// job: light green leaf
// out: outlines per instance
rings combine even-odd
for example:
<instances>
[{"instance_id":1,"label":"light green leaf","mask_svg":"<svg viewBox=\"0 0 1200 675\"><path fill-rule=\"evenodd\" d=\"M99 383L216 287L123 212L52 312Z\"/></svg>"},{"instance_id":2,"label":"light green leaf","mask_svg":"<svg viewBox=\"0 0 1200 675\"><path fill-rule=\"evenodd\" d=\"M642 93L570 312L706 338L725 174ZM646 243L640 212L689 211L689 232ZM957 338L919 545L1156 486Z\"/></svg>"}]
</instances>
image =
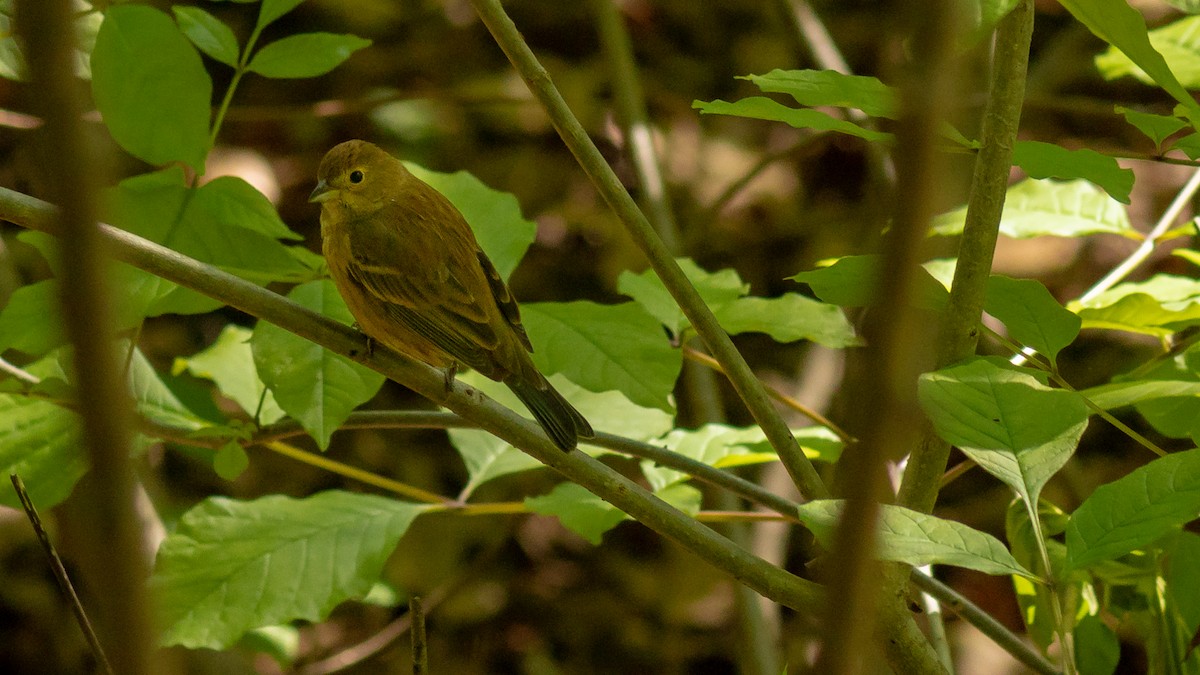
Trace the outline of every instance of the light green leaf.
<instances>
[{"instance_id":1,"label":"light green leaf","mask_svg":"<svg viewBox=\"0 0 1200 675\"><path fill-rule=\"evenodd\" d=\"M753 81L763 92L788 94L800 105L808 107L840 107L860 110L870 116L895 119L897 107L895 90L874 77L847 75L831 70L780 70L776 69L765 75L751 75L738 78Z\"/></svg>"},{"instance_id":2,"label":"light green leaf","mask_svg":"<svg viewBox=\"0 0 1200 675\"><path fill-rule=\"evenodd\" d=\"M1200 88L1200 47L1195 36L1200 28L1200 17L1191 16L1183 18L1150 31L1148 35L1150 45L1156 50L1182 86L1188 89ZM1105 79L1112 80L1128 75L1148 84L1155 84L1155 78L1149 75L1117 47L1110 46L1107 50L1095 57L1095 65Z\"/></svg>"},{"instance_id":3,"label":"light green leaf","mask_svg":"<svg viewBox=\"0 0 1200 675\"><path fill-rule=\"evenodd\" d=\"M212 422L198 415L182 402L168 386L139 349L135 349L129 358L128 375L129 389L139 415L162 426L189 432L211 426ZM122 341L124 354L129 343Z\"/></svg>"},{"instance_id":4,"label":"light green leaf","mask_svg":"<svg viewBox=\"0 0 1200 675\"><path fill-rule=\"evenodd\" d=\"M534 361L544 374L561 373L577 384L595 392L619 390L637 405L673 411L670 396L682 366L681 352L671 347L659 323L634 302L611 305L580 301L568 303L539 303L524 305L522 311L525 325L534 347Z\"/></svg>"},{"instance_id":5,"label":"light green leaf","mask_svg":"<svg viewBox=\"0 0 1200 675\"><path fill-rule=\"evenodd\" d=\"M239 53L239 46L233 31L213 15L198 7L175 5L172 9L181 30L188 39L199 49L212 58L231 67L237 68Z\"/></svg>"},{"instance_id":6,"label":"light green leaf","mask_svg":"<svg viewBox=\"0 0 1200 675\"><path fill-rule=\"evenodd\" d=\"M1168 398L1189 398L1200 397L1200 381L1148 380L1139 380L1127 382L1116 382L1087 389L1078 392L1102 409L1109 410L1153 400ZM1196 400L1197 406L1200 406L1200 400ZM1195 411L1200 415L1200 407Z\"/></svg>"},{"instance_id":7,"label":"light green leaf","mask_svg":"<svg viewBox=\"0 0 1200 675\"><path fill-rule=\"evenodd\" d=\"M1200 437L1200 399L1195 392L1196 385L1200 385L1200 346L1194 345L1183 352L1162 361L1140 375L1139 379L1126 384L1130 389L1130 394L1142 394L1133 400L1137 411L1160 433L1171 438Z\"/></svg>"},{"instance_id":8,"label":"light green leaf","mask_svg":"<svg viewBox=\"0 0 1200 675\"><path fill-rule=\"evenodd\" d=\"M89 463L80 435L79 419L76 414L54 403L26 396L0 393L0 474L6 477L14 473L21 477L35 506L44 513L67 498L80 478L88 471ZM25 366L27 371L38 377L63 377L55 355ZM0 504L13 508L21 508L10 481L0 482Z\"/></svg>"},{"instance_id":9,"label":"light green leaf","mask_svg":"<svg viewBox=\"0 0 1200 675\"><path fill-rule=\"evenodd\" d=\"M1152 140L1160 151L1163 142L1170 136L1188 126L1187 122L1176 117L1147 113L1116 105L1115 110L1124 116L1127 121Z\"/></svg>"},{"instance_id":10,"label":"light green leaf","mask_svg":"<svg viewBox=\"0 0 1200 675\"><path fill-rule=\"evenodd\" d=\"M230 440L215 452L213 460L213 467L218 476L227 481L233 481L241 475L249 465L249 459L242 445L237 440Z\"/></svg>"},{"instance_id":11,"label":"light green leaf","mask_svg":"<svg viewBox=\"0 0 1200 675\"><path fill-rule=\"evenodd\" d=\"M536 237L536 224L524 217L516 197L510 193L492 189L467 172L440 173L406 162L407 168L416 176L445 196L458 208L471 227L481 247L502 277L507 279Z\"/></svg>"},{"instance_id":12,"label":"light green leaf","mask_svg":"<svg viewBox=\"0 0 1200 675\"><path fill-rule=\"evenodd\" d=\"M29 356L39 356L67 342L62 324L59 300L59 286L57 280L48 279L17 288L10 296L7 303L0 311L0 354L9 349L18 350Z\"/></svg>"},{"instance_id":13,"label":"light green leaf","mask_svg":"<svg viewBox=\"0 0 1200 675\"><path fill-rule=\"evenodd\" d=\"M242 178L233 176L221 176L206 183L199 189L195 204L190 206L196 210L188 216L200 220L243 228L275 239L302 240L302 236L292 230L283 222L274 206L267 197Z\"/></svg>"},{"instance_id":14,"label":"light green leaf","mask_svg":"<svg viewBox=\"0 0 1200 675\"><path fill-rule=\"evenodd\" d=\"M535 513L557 517L565 527L583 537L593 545L600 545L603 534L628 518L626 514L575 483L560 483L549 493L543 496L526 498L524 503L526 508Z\"/></svg>"},{"instance_id":15,"label":"light green leaf","mask_svg":"<svg viewBox=\"0 0 1200 675\"><path fill-rule=\"evenodd\" d=\"M1080 180L1064 182L1026 179L1009 188L1000 225L1001 234L1015 238L1029 238L1043 236L1075 237L1099 233L1111 233L1133 238L1142 237L1132 226L1124 207L1089 182ZM933 233L940 235L961 235L966 213L965 207L936 217L933 224Z\"/></svg>"},{"instance_id":16,"label":"light green leaf","mask_svg":"<svg viewBox=\"0 0 1200 675\"><path fill-rule=\"evenodd\" d=\"M986 358L973 358L948 368L920 376L918 387L920 403L940 436L949 443L958 447L984 469L1012 488L1029 504L1036 504L1040 490L1070 457L1087 425L1089 410L1077 393L1049 388L1025 372Z\"/></svg>"},{"instance_id":17,"label":"light green leaf","mask_svg":"<svg viewBox=\"0 0 1200 675\"><path fill-rule=\"evenodd\" d=\"M213 381L221 393L235 402L250 416L258 412L257 422L264 425L273 423L287 415L276 403L274 396L259 378L255 367L250 343L253 333L250 329L234 324L227 324L214 343L204 350L190 357L176 359L173 369L176 374L186 369L193 376Z\"/></svg>"},{"instance_id":18,"label":"light green leaf","mask_svg":"<svg viewBox=\"0 0 1200 675\"><path fill-rule=\"evenodd\" d=\"M1115 481L1099 486L1072 514L1066 530L1066 541L1069 563L1074 568L1082 568L1094 563L1115 558L1147 545L1195 518L1200 508L1200 448L1159 458Z\"/></svg>"},{"instance_id":19,"label":"light green leaf","mask_svg":"<svg viewBox=\"0 0 1200 675\"><path fill-rule=\"evenodd\" d=\"M883 257L878 255L862 255L841 257L831 265L794 275L789 279L809 285L815 295L823 301L844 307L862 307L871 303L877 288ZM918 273L916 295L918 307L937 310L944 306L949 296L947 289L924 269Z\"/></svg>"},{"instance_id":20,"label":"light green leaf","mask_svg":"<svg viewBox=\"0 0 1200 675\"><path fill-rule=\"evenodd\" d=\"M647 270L639 274L626 270L621 273L618 279L618 291L633 299L676 335L690 324L677 304L653 270ZM710 308L727 303L749 293L750 288L733 269L727 268L711 273L701 268L689 258L678 258L676 262Z\"/></svg>"},{"instance_id":21,"label":"light green leaf","mask_svg":"<svg viewBox=\"0 0 1200 675\"><path fill-rule=\"evenodd\" d=\"M1200 159L1200 133L1191 133L1181 137L1172 143L1170 149L1184 152L1188 158L1193 160Z\"/></svg>"},{"instance_id":22,"label":"light green leaf","mask_svg":"<svg viewBox=\"0 0 1200 675\"><path fill-rule=\"evenodd\" d=\"M1194 124L1200 120L1200 109L1152 43L1143 17L1124 0L1061 0L1061 4L1094 34L1118 49L1169 94L1185 107Z\"/></svg>"},{"instance_id":23,"label":"light green leaf","mask_svg":"<svg viewBox=\"0 0 1200 675\"><path fill-rule=\"evenodd\" d=\"M304 0L262 0L262 4L260 10L256 26L258 29L262 29L279 18L290 12L296 7L304 2ZM234 0L240 2L251 2L254 0Z\"/></svg>"},{"instance_id":24,"label":"light green leaf","mask_svg":"<svg viewBox=\"0 0 1200 675\"><path fill-rule=\"evenodd\" d=\"M877 556L881 560L904 563L915 566L945 564L971 569L994 575L1016 575L1031 577L1030 573L1018 564L1001 542L991 536L958 522L947 520L894 505L881 505ZM798 517L826 549L832 546L834 536L844 504L842 500L816 500L797 506Z\"/></svg>"},{"instance_id":25,"label":"light green leaf","mask_svg":"<svg viewBox=\"0 0 1200 675\"><path fill-rule=\"evenodd\" d=\"M426 507L375 496L329 491L300 500L274 495L245 503L215 496L188 510L160 547L151 583L158 602L163 644L198 648L224 649L255 628L297 620L320 621L343 600L365 595L378 579L383 565L413 520Z\"/></svg>"},{"instance_id":26,"label":"light green leaf","mask_svg":"<svg viewBox=\"0 0 1200 675\"><path fill-rule=\"evenodd\" d=\"M868 141L890 143L894 138L892 134L870 130L848 121L839 119L817 110L789 108L771 99L760 97L751 97L730 103L719 99L711 102L693 101L693 108L704 114L716 114L783 122L795 128L835 132L858 137Z\"/></svg>"},{"instance_id":27,"label":"light green leaf","mask_svg":"<svg viewBox=\"0 0 1200 675\"><path fill-rule=\"evenodd\" d=\"M985 311L1005 324L1011 337L1023 345L1032 347L1055 363L1058 352L1075 340L1080 330L1081 320L1077 315L1061 306L1041 283L1034 280L1019 280L993 274L989 279Z\"/></svg>"},{"instance_id":28,"label":"light green leaf","mask_svg":"<svg viewBox=\"0 0 1200 675\"><path fill-rule=\"evenodd\" d=\"M198 54L171 19L164 13L143 5L124 4L109 7L99 31L91 61L93 94L98 109L114 140L133 156L155 165L183 162L202 174L209 147L209 127L212 84Z\"/></svg>"},{"instance_id":29,"label":"light green leaf","mask_svg":"<svg viewBox=\"0 0 1200 675\"><path fill-rule=\"evenodd\" d=\"M1013 164L1019 166L1033 179L1055 178L1065 180L1084 179L1102 188L1114 199L1125 204L1130 204L1130 194L1134 181L1133 170L1120 167L1115 159L1090 149L1070 150L1057 145L1036 141L1016 141L1013 153Z\"/></svg>"},{"instance_id":30,"label":"light green leaf","mask_svg":"<svg viewBox=\"0 0 1200 675\"><path fill-rule=\"evenodd\" d=\"M1186 327L1200 323L1200 281L1179 275L1158 274L1144 281L1121 283L1109 290L1088 300L1085 306L1075 308L1086 328L1108 328L1164 336Z\"/></svg>"},{"instance_id":31,"label":"light green leaf","mask_svg":"<svg viewBox=\"0 0 1200 675\"><path fill-rule=\"evenodd\" d=\"M641 441L659 438L673 427L673 417L662 410L638 406L632 403L620 392L611 391L598 394L582 389L560 375L550 376L551 384L577 408L592 425L594 429ZM541 467L538 461L489 433L471 429L450 429L449 433L452 443L463 458L468 471L469 481L463 493L468 495L485 482L504 475ZM461 381L527 418L532 417L517 398L503 385L474 372L459 373ZM583 449L590 455L605 454L607 450L584 445Z\"/></svg>"},{"instance_id":32,"label":"light green leaf","mask_svg":"<svg viewBox=\"0 0 1200 675\"><path fill-rule=\"evenodd\" d=\"M1058 510L1044 501L1039 501L1037 513L1042 524L1040 537L1034 528L1028 507L1024 501L1018 498L1010 503L1005 514L1005 530L1011 553L1018 562L1032 571L1045 573L1039 541L1043 541L1051 560L1051 564L1056 573L1061 571L1064 566L1058 563L1065 559L1065 547L1052 537L1044 517L1047 508ZM1024 577L1014 576L1012 580L1022 619L1025 624L1028 636L1044 650L1052 644L1057 626L1054 616L1055 595L1046 584L1038 583Z\"/></svg>"},{"instance_id":33,"label":"light green leaf","mask_svg":"<svg viewBox=\"0 0 1200 675\"><path fill-rule=\"evenodd\" d=\"M840 348L862 344L846 316L838 306L821 302L793 293L787 293L775 298L747 297L737 299L714 308L714 312L723 328L732 335L747 332L762 332L783 343L801 340L808 340L833 348Z\"/></svg>"},{"instance_id":34,"label":"light green leaf","mask_svg":"<svg viewBox=\"0 0 1200 675\"><path fill-rule=\"evenodd\" d=\"M273 393L278 405L305 428L323 449L327 447L331 436L354 409L374 396L386 379L383 375L329 351L320 346L266 322L260 322L255 329L251 342L254 359L260 378ZM298 286L288 294L289 298L307 308L346 324L352 323L352 316L330 280L311 282Z\"/></svg>"},{"instance_id":35,"label":"light green leaf","mask_svg":"<svg viewBox=\"0 0 1200 675\"><path fill-rule=\"evenodd\" d=\"M293 35L266 45L255 54L248 66L249 70L269 78L290 79L316 77L329 72L349 58L353 53L370 45L371 41L348 34L338 34L318 32Z\"/></svg>"}]
</instances>

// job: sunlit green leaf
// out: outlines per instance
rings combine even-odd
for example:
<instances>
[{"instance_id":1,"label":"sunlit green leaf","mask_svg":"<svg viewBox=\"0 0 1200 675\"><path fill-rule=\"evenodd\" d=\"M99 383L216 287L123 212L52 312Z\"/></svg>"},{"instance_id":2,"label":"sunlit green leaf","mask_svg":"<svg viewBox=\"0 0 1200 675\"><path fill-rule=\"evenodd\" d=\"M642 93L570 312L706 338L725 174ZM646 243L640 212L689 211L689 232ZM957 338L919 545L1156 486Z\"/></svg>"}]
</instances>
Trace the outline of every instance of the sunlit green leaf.
<instances>
[{"instance_id":1,"label":"sunlit green leaf","mask_svg":"<svg viewBox=\"0 0 1200 675\"><path fill-rule=\"evenodd\" d=\"M818 131L830 131L858 137L868 141L890 143L893 139L892 134L870 130L848 121L836 118L818 110L790 108L766 97L750 97L730 103L719 99L711 102L693 101L693 107L704 114L728 115L748 118L782 122L796 128Z\"/></svg>"},{"instance_id":2,"label":"sunlit green leaf","mask_svg":"<svg viewBox=\"0 0 1200 675\"><path fill-rule=\"evenodd\" d=\"M1027 238L1045 236L1075 237L1099 233L1112 233L1134 238L1142 237L1132 227L1124 207L1089 182L1080 180L1066 182L1026 179L1009 188L1000 225L1001 234L1015 238ZM956 235L962 232L966 211L965 207L934 218L933 233L941 235Z\"/></svg>"},{"instance_id":3,"label":"sunlit green leaf","mask_svg":"<svg viewBox=\"0 0 1200 675\"><path fill-rule=\"evenodd\" d=\"M647 270L641 273L623 271L618 278L618 291L632 298L676 335L689 324L678 304L652 270ZM733 269L727 268L712 272L705 271L689 258L679 258L676 262L710 308L724 304L749 293L750 288Z\"/></svg>"},{"instance_id":4,"label":"sunlit green leaf","mask_svg":"<svg viewBox=\"0 0 1200 675\"><path fill-rule=\"evenodd\" d=\"M750 75L743 78L752 81L764 92L789 94L800 105L810 107L840 107L860 110L870 116L895 118L897 108L895 91L874 77L849 75L830 70L780 70L776 69L765 75Z\"/></svg>"},{"instance_id":5,"label":"sunlit green leaf","mask_svg":"<svg viewBox=\"0 0 1200 675\"><path fill-rule=\"evenodd\" d=\"M985 311L1005 324L1011 337L1023 345L1032 347L1055 363L1058 352L1075 340L1080 330L1081 320L1077 315L1061 306L1041 283L1034 280L1019 280L993 274L989 279Z\"/></svg>"},{"instance_id":6,"label":"sunlit green leaf","mask_svg":"<svg viewBox=\"0 0 1200 675\"><path fill-rule=\"evenodd\" d=\"M1195 38L1200 25L1200 17L1184 17L1148 32L1149 43L1161 56L1165 64L1184 87L1190 89L1200 87L1200 45ZM1112 46L1094 59L1101 75L1110 80L1129 75L1149 84L1154 84L1158 77L1150 75L1118 48Z\"/></svg>"},{"instance_id":7,"label":"sunlit green leaf","mask_svg":"<svg viewBox=\"0 0 1200 675\"><path fill-rule=\"evenodd\" d=\"M1180 130L1188 126L1187 122L1176 117L1147 113L1116 105L1115 110L1124 116L1127 121L1152 140L1160 150L1164 140Z\"/></svg>"},{"instance_id":8,"label":"sunlit green leaf","mask_svg":"<svg viewBox=\"0 0 1200 675\"><path fill-rule=\"evenodd\" d=\"M257 421L262 424L272 424L287 415L276 403L273 393L260 381L254 362L250 341L253 333L250 329L234 324L227 324L212 345L192 356L177 358L173 370L178 373L185 369L193 376L212 380L222 394L235 402L249 415L257 415Z\"/></svg>"}]
</instances>

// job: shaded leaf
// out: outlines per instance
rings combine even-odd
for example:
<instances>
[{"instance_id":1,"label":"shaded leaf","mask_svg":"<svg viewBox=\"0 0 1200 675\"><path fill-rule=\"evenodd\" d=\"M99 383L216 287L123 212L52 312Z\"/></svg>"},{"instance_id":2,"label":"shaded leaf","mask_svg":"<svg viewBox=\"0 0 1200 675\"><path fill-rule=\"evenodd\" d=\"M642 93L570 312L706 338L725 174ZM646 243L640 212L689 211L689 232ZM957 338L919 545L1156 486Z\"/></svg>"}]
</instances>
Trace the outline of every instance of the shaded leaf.
<instances>
[{"instance_id":1,"label":"shaded leaf","mask_svg":"<svg viewBox=\"0 0 1200 675\"><path fill-rule=\"evenodd\" d=\"M794 275L789 279L809 285L815 295L823 301L845 307L861 307L872 303L877 286L883 259L880 255L862 255L838 258L832 265ZM917 275L915 296L919 307L937 310L944 306L949 296L947 289L925 270Z\"/></svg>"},{"instance_id":2,"label":"shaded leaf","mask_svg":"<svg viewBox=\"0 0 1200 675\"><path fill-rule=\"evenodd\" d=\"M233 31L213 15L198 7L177 5L172 8L181 31L200 50L212 58L231 67L237 67L239 54L239 46Z\"/></svg>"},{"instance_id":3,"label":"shaded leaf","mask_svg":"<svg viewBox=\"0 0 1200 675\"><path fill-rule=\"evenodd\" d=\"M250 329L234 324L227 324L213 344L193 356L176 358L173 370L178 373L186 369L193 376L213 381L221 393L235 402L250 416L258 414L257 421L264 425L274 423L286 415L276 402L274 396L259 378L254 363L250 341L253 333Z\"/></svg>"},{"instance_id":4,"label":"shaded leaf","mask_svg":"<svg viewBox=\"0 0 1200 675\"><path fill-rule=\"evenodd\" d=\"M1188 126L1187 122L1176 117L1147 113L1116 105L1115 110L1124 116L1127 121L1152 140L1160 150L1164 140L1175 133Z\"/></svg>"},{"instance_id":5,"label":"shaded leaf","mask_svg":"<svg viewBox=\"0 0 1200 675\"><path fill-rule=\"evenodd\" d=\"M693 101L693 107L704 114L719 114L771 121L783 122L795 128L837 132L861 138L868 141L889 143L894 139L891 134L870 130L848 121L839 119L817 110L789 108L771 99L760 97L750 97L730 103L719 99L711 102Z\"/></svg>"},{"instance_id":6,"label":"shaded leaf","mask_svg":"<svg viewBox=\"0 0 1200 675\"><path fill-rule=\"evenodd\" d=\"M600 545L603 534L628 518L626 514L593 494L581 486L570 482L558 484L550 493L542 496L526 498L524 502L527 509L538 514L557 517L564 526L583 537L593 545Z\"/></svg>"},{"instance_id":7,"label":"shaded leaf","mask_svg":"<svg viewBox=\"0 0 1200 675\"><path fill-rule=\"evenodd\" d=\"M1115 159L1087 148L1071 150L1053 144L1028 140L1015 142L1012 163L1019 166L1033 179L1055 178L1065 180L1084 179L1102 188L1114 199L1125 204L1130 204L1130 194L1134 181L1133 170L1120 167Z\"/></svg>"},{"instance_id":8,"label":"shaded leaf","mask_svg":"<svg viewBox=\"0 0 1200 675\"><path fill-rule=\"evenodd\" d=\"M1040 282L1033 280L1019 280L993 274L988 281L985 311L1005 324L1012 338L1023 345L1032 347L1055 363L1058 352L1076 339L1082 323L1078 316L1061 306Z\"/></svg>"},{"instance_id":9,"label":"shaded leaf","mask_svg":"<svg viewBox=\"0 0 1200 675\"><path fill-rule=\"evenodd\" d=\"M789 94L798 104L809 107L825 107L830 106L857 109L870 116L895 118L897 106L895 90L873 77L849 75L830 70L782 70L776 69L765 75L751 75L740 78L752 81L764 92Z\"/></svg>"},{"instance_id":10,"label":"shaded leaf","mask_svg":"<svg viewBox=\"0 0 1200 675\"><path fill-rule=\"evenodd\" d=\"M284 79L309 78L328 73L349 58L353 53L370 45L371 41L348 34L316 33L306 33L286 37L266 45L257 51L247 67L251 71L266 77Z\"/></svg>"},{"instance_id":11,"label":"shaded leaf","mask_svg":"<svg viewBox=\"0 0 1200 675\"><path fill-rule=\"evenodd\" d=\"M791 342L805 339L833 348L839 348L861 344L859 337L841 309L836 305L819 302L795 293L787 293L775 298L747 297L737 299L714 308L714 312L723 328L732 335L747 332L761 332L769 335L778 342Z\"/></svg>"},{"instance_id":12,"label":"shaded leaf","mask_svg":"<svg viewBox=\"0 0 1200 675\"><path fill-rule=\"evenodd\" d=\"M618 291L634 300L676 335L690 324L674 299L653 270L648 269L641 273L623 271L618 278ZM733 269L728 268L713 272L705 271L689 258L678 258L677 263L705 302L710 308L724 304L749 293L750 288Z\"/></svg>"}]
</instances>

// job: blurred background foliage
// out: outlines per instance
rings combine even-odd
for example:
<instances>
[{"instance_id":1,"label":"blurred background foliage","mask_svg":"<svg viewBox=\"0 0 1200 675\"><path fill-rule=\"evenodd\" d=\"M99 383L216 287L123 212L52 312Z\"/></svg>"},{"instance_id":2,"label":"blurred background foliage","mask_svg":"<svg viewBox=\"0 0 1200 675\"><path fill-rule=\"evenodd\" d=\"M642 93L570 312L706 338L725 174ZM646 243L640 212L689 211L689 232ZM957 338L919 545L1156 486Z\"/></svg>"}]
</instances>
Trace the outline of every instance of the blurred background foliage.
<instances>
[{"instance_id":1,"label":"blurred background foliage","mask_svg":"<svg viewBox=\"0 0 1200 675\"><path fill-rule=\"evenodd\" d=\"M327 76L301 81L249 77L239 88L204 177L242 175L272 199L285 221L319 252L318 210L306 201L324 150L347 138L371 139L406 159L438 171L467 170L495 189L512 192L538 227L537 241L510 281L520 300L617 299L616 275L647 266L465 0L310 0L269 28L263 39L315 30L358 34L374 42ZM783 653L798 663L811 627L768 604L758 623L745 595L712 568L637 524L623 523L595 548L548 517L435 515L417 520L386 567L384 596L423 595L429 604L430 661L440 673L778 673L778 665L753 653L754 637L785 635ZM739 98L759 92L737 76L793 68L819 68L787 0L616 0L634 49L658 150L681 232L679 251L707 269L734 268L759 296L799 288L785 278L830 257L865 252L879 233L886 196L871 172L871 148L855 138L796 130L780 124L697 114L692 101ZM1111 110L1114 103L1167 114L1172 103L1130 78L1105 83L1091 60L1104 46L1051 0L1039 1L1023 137L1124 155L1153 153L1149 142ZM86 672L88 657L22 513L0 509L0 671L7 673ZM589 3L512 0L506 7L574 110L636 197L640 193L614 109L612 74ZM138 470L169 521L203 496L307 495L328 488L361 486L274 454L251 449L249 469L231 483L214 475L209 455L167 445L149 449ZM441 430L356 430L334 434L329 457L442 494L457 494L467 475ZM1137 244L1126 238L1101 236L1075 239L1002 240L995 272L1039 279L1061 297L1075 297ZM908 3L823 0L811 3L854 72L889 81L904 58ZM744 334L737 341L762 378L817 408L854 406L854 385L842 382L840 356L826 350ZM403 601L344 604L324 623L302 629L296 672L333 672L326 658L365 643L403 614ZM1128 439L1096 420L1075 459L1047 489L1064 508L1144 459ZM37 122L24 113L38 93L20 82L0 80L0 183L37 196L43 193L28 172ZM250 318L228 308L208 315L151 318L141 331L140 346L161 372L213 342L226 323L251 324ZM1150 338L1091 331L1062 354L1063 372L1079 388L1104 381L1157 346ZM1001 536L1010 492L977 470L945 489L938 513ZM1130 214L1139 229L1153 221L1187 176L1187 167L1130 159L1137 178ZM816 553L804 531L765 523L739 532L759 554L799 571ZM18 286L50 275L41 257L14 237L19 227L0 228L0 306ZM1015 631L1022 630L1009 580L955 569L947 579ZM683 427L718 419L745 424L749 420L727 387L717 399L695 394L696 370L688 369L676 394ZM280 672L277 662L250 646L241 652L180 654L192 673ZM1020 672L969 628L950 618L964 673ZM967 50L956 124L974 133L985 87L985 52ZM507 477L480 488L480 500L511 500L548 491L555 478L545 469ZM342 673L401 672L411 667L403 636ZM199 3L244 37L253 27L255 11L242 3ZM118 150L98 123L89 128L109 149L108 182L148 170ZM433 406L398 385L391 384L367 407L383 409ZM960 205L968 188L970 156L944 189L945 209ZM1136 2L1153 26L1174 16L1164 2ZM1186 262L1161 253L1150 270L1192 273ZM788 481L773 467L748 472L785 493ZM218 93L228 85L230 69L206 59ZM1140 672L1138 650L1126 644L1120 672Z\"/></svg>"}]
</instances>

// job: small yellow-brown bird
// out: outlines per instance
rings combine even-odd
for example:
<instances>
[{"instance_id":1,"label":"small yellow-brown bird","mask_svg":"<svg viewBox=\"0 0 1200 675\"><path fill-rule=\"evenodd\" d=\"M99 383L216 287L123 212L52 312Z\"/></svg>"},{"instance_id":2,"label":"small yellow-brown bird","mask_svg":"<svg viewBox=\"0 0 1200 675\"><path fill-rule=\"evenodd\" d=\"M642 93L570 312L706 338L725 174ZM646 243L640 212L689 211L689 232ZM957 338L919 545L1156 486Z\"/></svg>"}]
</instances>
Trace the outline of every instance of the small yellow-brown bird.
<instances>
[{"instance_id":1,"label":"small yellow-brown bird","mask_svg":"<svg viewBox=\"0 0 1200 675\"><path fill-rule=\"evenodd\" d=\"M323 251L336 286L361 329L371 338L398 351L436 367L453 369L462 364L508 386L533 414L555 444L566 452L576 448L578 437L593 438L593 431L586 419L557 392L535 366L530 356L532 346L521 324L518 306L500 275L480 247L464 216L441 194L412 174L402 163L371 143L354 139L335 146L323 158L310 202L320 202Z\"/></svg>"}]
</instances>

